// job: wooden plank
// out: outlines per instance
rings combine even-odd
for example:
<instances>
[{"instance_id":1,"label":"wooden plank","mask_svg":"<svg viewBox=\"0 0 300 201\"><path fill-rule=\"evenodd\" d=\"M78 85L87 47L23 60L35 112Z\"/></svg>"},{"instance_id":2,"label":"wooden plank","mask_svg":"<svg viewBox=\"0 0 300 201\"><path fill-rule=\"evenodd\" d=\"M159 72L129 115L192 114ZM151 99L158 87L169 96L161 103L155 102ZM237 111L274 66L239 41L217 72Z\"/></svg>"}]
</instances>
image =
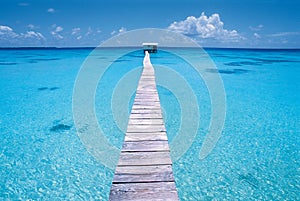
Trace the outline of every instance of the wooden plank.
<instances>
[{"instance_id":1,"label":"wooden plank","mask_svg":"<svg viewBox=\"0 0 300 201\"><path fill-rule=\"evenodd\" d=\"M135 97L135 99L144 98L158 98L159 96L155 93L137 93Z\"/></svg>"},{"instance_id":2,"label":"wooden plank","mask_svg":"<svg viewBox=\"0 0 300 201\"><path fill-rule=\"evenodd\" d=\"M122 148L122 152L126 152L130 151L133 152L133 151L137 152L146 151L169 151L168 141L139 141L137 142L125 141Z\"/></svg>"},{"instance_id":3,"label":"wooden plank","mask_svg":"<svg viewBox=\"0 0 300 201\"><path fill-rule=\"evenodd\" d=\"M126 133L126 137L128 134L129 136L134 135L151 135L149 134L158 135L166 135L166 131L159 131L157 132L153 132L149 133L143 132L136 132Z\"/></svg>"},{"instance_id":4,"label":"wooden plank","mask_svg":"<svg viewBox=\"0 0 300 201\"><path fill-rule=\"evenodd\" d=\"M158 102L148 101L147 103L146 101L144 102L140 101L133 104L137 105L141 105L152 106L159 106L160 108L160 103Z\"/></svg>"},{"instance_id":5,"label":"wooden plank","mask_svg":"<svg viewBox=\"0 0 300 201\"><path fill-rule=\"evenodd\" d=\"M129 135L131 134L132 134L132 133L125 135L125 142L128 141L147 141L145 140L152 141L157 141L168 140L166 135L165 134L153 133L137 133L139 134L133 133L133 135ZM161 133L163 133L162 131Z\"/></svg>"},{"instance_id":6,"label":"wooden plank","mask_svg":"<svg viewBox=\"0 0 300 201\"><path fill-rule=\"evenodd\" d=\"M159 107L155 107L151 106L147 107L141 106L140 107L136 105L134 106L133 106L131 111L137 111L141 112L146 111L150 111L148 110L154 111L161 112L161 108Z\"/></svg>"},{"instance_id":7,"label":"wooden plank","mask_svg":"<svg viewBox=\"0 0 300 201\"><path fill-rule=\"evenodd\" d=\"M152 166L118 166L115 171L115 173L120 174L120 173L129 174L143 174L159 172L160 171L164 172L165 171L169 172L172 171L172 166L170 165L156 165Z\"/></svg>"},{"instance_id":8,"label":"wooden plank","mask_svg":"<svg viewBox=\"0 0 300 201\"><path fill-rule=\"evenodd\" d=\"M171 165L172 163L169 152L121 152L118 165L121 166L128 166L155 165Z\"/></svg>"},{"instance_id":9,"label":"wooden plank","mask_svg":"<svg viewBox=\"0 0 300 201\"><path fill-rule=\"evenodd\" d=\"M158 95L157 89L155 88L149 89L149 85L147 89L146 87L144 88L141 87L137 88L136 95L144 94L145 95ZM141 88L143 89L138 89Z\"/></svg>"},{"instance_id":10,"label":"wooden plank","mask_svg":"<svg viewBox=\"0 0 300 201\"><path fill-rule=\"evenodd\" d=\"M161 104L160 103L158 96L157 98L151 98L145 97L147 98L139 98L135 99L135 103L142 103L140 102L145 103L152 102L157 104Z\"/></svg>"},{"instance_id":11,"label":"wooden plank","mask_svg":"<svg viewBox=\"0 0 300 201\"><path fill-rule=\"evenodd\" d=\"M149 92L143 94L139 93L135 95L139 96L135 98L139 99L143 98L147 99L145 98L150 98L155 99L153 98L158 98L160 97L156 94L152 94L154 93L151 91L147 91ZM145 88L144 90L146 90Z\"/></svg>"},{"instance_id":12,"label":"wooden plank","mask_svg":"<svg viewBox=\"0 0 300 201\"><path fill-rule=\"evenodd\" d=\"M130 125L130 126L127 131L127 133L134 133L141 132L142 129L144 131L141 133L149 133L164 132L166 131L165 127L162 125L151 125L153 126L149 125Z\"/></svg>"},{"instance_id":13,"label":"wooden plank","mask_svg":"<svg viewBox=\"0 0 300 201\"><path fill-rule=\"evenodd\" d=\"M166 127L162 124L155 124L157 125L151 124L128 124L127 132L129 133L132 132L143 132L141 133L151 130L151 132L157 131L156 132L162 131L166 131L165 128ZM132 131L132 130L136 130L137 131Z\"/></svg>"},{"instance_id":14,"label":"wooden plank","mask_svg":"<svg viewBox=\"0 0 300 201\"><path fill-rule=\"evenodd\" d=\"M128 124L143 125L163 125L164 123L164 122L162 118L156 119L152 119L152 118L150 119L130 119L128 123Z\"/></svg>"},{"instance_id":15,"label":"wooden plank","mask_svg":"<svg viewBox=\"0 0 300 201\"><path fill-rule=\"evenodd\" d=\"M144 82L140 82L138 86L137 90L139 90L143 89L143 92L148 93L146 92L151 92L156 93L157 91L157 90L154 84L155 84L154 80L153 82L147 81L148 82L144 81Z\"/></svg>"},{"instance_id":16,"label":"wooden plank","mask_svg":"<svg viewBox=\"0 0 300 201\"><path fill-rule=\"evenodd\" d=\"M148 82L153 83L155 83L155 78L153 77L147 77L147 79L144 75L140 80L141 82L139 83L143 82L147 82L148 84Z\"/></svg>"},{"instance_id":17,"label":"wooden plank","mask_svg":"<svg viewBox=\"0 0 300 201\"><path fill-rule=\"evenodd\" d=\"M167 182L174 181L174 179L171 165L162 165L158 166L131 166L117 167L115 173L114 183L129 183L134 181L135 182L157 182L162 181Z\"/></svg>"},{"instance_id":18,"label":"wooden plank","mask_svg":"<svg viewBox=\"0 0 300 201\"><path fill-rule=\"evenodd\" d=\"M162 113L161 110L151 109L144 109L142 110L138 109L140 110L136 109L132 109L131 114L160 114Z\"/></svg>"},{"instance_id":19,"label":"wooden plank","mask_svg":"<svg viewBox=\"0 0 300 201\"><path fill-rule=\"evenodd\" d=\"M144 97L140 97L135 99L135 103L144 102L142 103L149 102L155 102L159 103L160 102L158 97L146 97L142 98Z\"/></svg>"},{"instance_id":20,"label":"wooden plank","mask_svg":"<svg viewBox=\"0 0 300 201\"><path fill-rule=\"evenodd\" d=\"M152 89L148 87L147 89L147 87L139 86L137 89L136 93L145 93L149 94L153 93L157 93L157 89L155 88Z\"/></svg>"},{"instance_id":21,"label":"wooden plank","mask_svg":"<svg viewBox=\"0 0 300 201\"><path fill-rule=\"evenodd\" d=\"M147 69L144 69L146 70L142 72L143 77L146 78L150 78L154 77L154 74L148 74L144 72L147 72ZM152 73L154 73L154 70L150 69L152 70Z\"/></svg>"},{"instance_id":22,"label":"wooden plank","mask_svg":"<svg viewBox=\"0 0 300 201\"><path fill-rule=\"evenodd\" d=\"M130 117L132 119L148 119L152 118L155 119L162 118L162 114L131 114Z\"/></svg>"},{"instance_id":23,"label":"wooden plank","mask_svg":"<svg viewBox=\"0 0 300 201\"><path fill-rule=\"evenodd\" d=\"M132 109L160 109L160 105L154 106L139 105L133 105Z\"/></svg>"},{"instance_id":24,"label":"wooden plank","mask_svg":"<svg viewBox=\"0 0 300 201\"><path fill-rule=\"evenodd\" d=\"M159 132L166 131L165 127L163 126L165 125L134 125L130 124L127 129L127 133L135 133L143 131L141 132L144 133L148 133Z\"/></svg>"},{"instance_id":25,"label":"wooden plank","mask_svg":"<svg viewBox=\"0 0 300 201\"><path fill-rule=\"evenodd\" d=\"M173 182L153 182L151 183L133 183L117 184L113 184L111 188L110 196L111 200L117 200L146 201L173 201L178 200L177 192L176 190L175 183Z\"/></svg>"}]
</instances>

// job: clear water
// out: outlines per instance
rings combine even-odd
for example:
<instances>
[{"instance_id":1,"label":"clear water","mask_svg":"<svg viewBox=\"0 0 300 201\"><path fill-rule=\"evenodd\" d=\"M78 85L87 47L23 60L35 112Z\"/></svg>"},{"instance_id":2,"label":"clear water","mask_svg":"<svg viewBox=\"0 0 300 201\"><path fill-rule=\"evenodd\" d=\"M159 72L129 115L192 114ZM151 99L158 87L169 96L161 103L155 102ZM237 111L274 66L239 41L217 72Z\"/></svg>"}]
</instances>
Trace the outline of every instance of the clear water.
<instances>
[{"instance_id":1,"label":"clear water","mask_svg":"<svg viewBox=\"0 0 300 201\"><path fill-rule=\"evenodd\" d=\"M202 161L198 154L209 126L211 105L204 83L177 57L167 52L160 52L152 57L152 64L157 65L165 65L177 71L188 80L198 100L201 113L201 124L193 144L181 158L175 162L173 167L180 200L298 200L300 193L300 72L300 50L248 50L208 49L207 51L217 66L224 83L226 94L226 120L222 136L212 153ZM113 171L101 164L89 154L77 135L72 114L72 93L78 70L92 49L30 50L14 49L16 50L0 50L0 200L107 200L113 176ZM141 51L135 51L116 61L106 73L106 78L102 80L106 91L97 90L96 101L100 99L109 100L109 94L122 75L141 66L143 55ZM161 102L164 112L169 141L172 142L180 125L180 114L179 103L172 91L162 87L158 87ZM96 112L110 142L117 147L121 147L124 135L117 127L112 119L110 107L96 104ZM191 54L192 50L185 49L185 54ZM116 50L110 49L110 54L114 54ZM132 105L132 96L128 109Z\"/></svg>"}]
</instances>

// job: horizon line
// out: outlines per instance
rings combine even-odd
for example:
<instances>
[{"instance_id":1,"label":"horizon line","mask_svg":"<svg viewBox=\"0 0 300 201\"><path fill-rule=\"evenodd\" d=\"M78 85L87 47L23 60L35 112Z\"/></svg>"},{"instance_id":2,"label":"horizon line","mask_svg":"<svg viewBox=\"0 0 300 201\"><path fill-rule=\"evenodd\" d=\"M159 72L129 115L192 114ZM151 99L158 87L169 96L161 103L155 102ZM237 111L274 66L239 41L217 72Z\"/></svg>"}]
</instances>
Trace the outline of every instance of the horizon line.
<instances>
[{"instance_id":1,"label":"horizon line","mask_svg":"<svg viewBox=\"0 0 300 201\"><path fill-rule=\"evenodd\" d=\"M16 46L12 47L0 47L0 50L19 49L24 49L22 50L29 49L88 49L105 48L109 49L110 48L138 48L143 49L143 47L141 46L124 46L108 47L88 46L67 46L63 47L55 46L34 46L36 47L30 46ZM200 47L199 48L208 49L226 49L253 50L300 50L300 46L299 48L287 47L288 48L283 47L277 48L279 47ZM199 47L175 47L161 46L163 48L197 48Z\"/></svg>"}]
</instances>

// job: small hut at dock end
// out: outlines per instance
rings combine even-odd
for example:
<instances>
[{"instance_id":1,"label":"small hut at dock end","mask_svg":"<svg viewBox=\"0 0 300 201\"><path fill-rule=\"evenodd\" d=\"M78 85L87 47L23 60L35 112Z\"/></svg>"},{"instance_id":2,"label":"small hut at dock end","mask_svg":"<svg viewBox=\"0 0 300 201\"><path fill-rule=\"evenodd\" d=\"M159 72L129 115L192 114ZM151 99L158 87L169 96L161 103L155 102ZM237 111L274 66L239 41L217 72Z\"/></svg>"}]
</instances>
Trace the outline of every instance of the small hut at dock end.
<instances>
[{"instance_id":1,"label":"small hut at dock end","mask_svg":"<svg viewBox=\"0 0 300 201\"><path fill-rule=\"evenodd\" d=\"M150 53L156 53L157 52L158 44L159 43L142 43L144 52L147 51Z\"/></svg>"}]
</instances>

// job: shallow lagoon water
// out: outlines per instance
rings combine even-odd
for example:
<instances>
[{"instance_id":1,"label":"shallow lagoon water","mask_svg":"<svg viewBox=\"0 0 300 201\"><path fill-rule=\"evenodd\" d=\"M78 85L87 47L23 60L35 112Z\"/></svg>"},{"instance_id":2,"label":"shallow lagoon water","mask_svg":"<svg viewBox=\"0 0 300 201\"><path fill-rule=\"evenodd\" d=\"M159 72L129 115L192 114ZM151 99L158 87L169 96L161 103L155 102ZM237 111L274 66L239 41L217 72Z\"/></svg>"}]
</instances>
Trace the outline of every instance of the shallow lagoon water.
<instances>
[{"instance_id":1,"label":"shallow lagoon water","mask_svg":"<svg viewBox=\"0 0 300 201\"><path fill-rule=\"evenodd\" d=\"M182 60L166 52L160 52L151 57L154 65L165 65L177 71L187 79L198 99L201 113L201 124L192 145L180 159L174 162L173 168L180 199L185 200L297 200L300 193L300 132L300 84L300 50L248 50L226 49L206 49L219 70L206 69L205 73L220 73L223 80L226 94L226 117L225 126L221 137L212 153L202 161L198 154L209 126L211 105L204 83L188 69ZM44 199L49 200L71 199L78 200L107 200L114 171L101 164L89 154L77 135L72 113L72 93L77 74L82 64L92 49L41 49L35 50L16 49L12 50L0 50L0 174L0 198L4 200ZM109 97L102 97L101 93L107 93L112 90L122 75L142 65L143 51L135 51L115 61L102 81L107 91L97 90L96 101L103 98L109 101ZM180 114L179 103L174 94L166 88L158 86L159 94L164 113L169 140L172 141L180 126ZM97 116L110 141L114 146L121 147L124 135L113 122L111 108L95 104ZM105 57L99 55L99 63ZM187 49L185 53L190 55L191 51ZM110 54L114 54L114 49L110 49ZM130 109L133 97L128 107Z\"/></svg>"}]
</instances>

